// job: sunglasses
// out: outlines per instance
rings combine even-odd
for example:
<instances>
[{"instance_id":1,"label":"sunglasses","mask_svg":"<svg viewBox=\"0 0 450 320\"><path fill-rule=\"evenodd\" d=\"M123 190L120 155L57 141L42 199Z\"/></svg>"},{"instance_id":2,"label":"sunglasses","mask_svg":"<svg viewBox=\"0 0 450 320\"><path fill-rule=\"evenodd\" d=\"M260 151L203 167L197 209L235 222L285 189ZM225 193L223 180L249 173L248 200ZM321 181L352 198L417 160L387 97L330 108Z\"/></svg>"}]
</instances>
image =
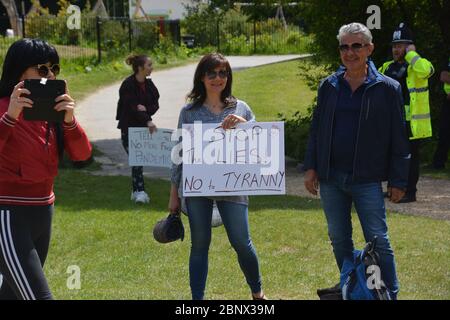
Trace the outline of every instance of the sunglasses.
<instances>
[{"instance_id":1,"label":"sunglasses","mask_svg":"<svg viewBox=\"0 0 450 320\"><path fill-rule=\"evenodd\" d=\"M60 72L60 68L59 64L54 64L50 66L50 67L45 64L38 64L36 67L36 68L38 72L39 76L43 77L47 77L50 70L56 77Z\"/></svg>"},{"instance_id":2,"label":"sunglasses","mask_svg":"<svg viewBox=\"0 0 450 320\"><path fill-rule=\"evenodd\" d=\"M214 79L218 76L222 79L226 79L228 76L228 72L225 70L221 70L217 72L215 71L208 71L206 72L206 76L209 80L213 80Z\"/></svg>"},{"instance_id":3,"label":"sunglasses","mask_svg":"<svg viewBox=\"0 0 450 320\"><path fill-rule=\"evenodd\" d=\"M369 44L355 43L350 44L352 45L344 44L338 46L338 47L341 52L347 52L351 49L352 51L356 52L360 51L363 47L367 46Z\"/></svg>"}]
</instances>

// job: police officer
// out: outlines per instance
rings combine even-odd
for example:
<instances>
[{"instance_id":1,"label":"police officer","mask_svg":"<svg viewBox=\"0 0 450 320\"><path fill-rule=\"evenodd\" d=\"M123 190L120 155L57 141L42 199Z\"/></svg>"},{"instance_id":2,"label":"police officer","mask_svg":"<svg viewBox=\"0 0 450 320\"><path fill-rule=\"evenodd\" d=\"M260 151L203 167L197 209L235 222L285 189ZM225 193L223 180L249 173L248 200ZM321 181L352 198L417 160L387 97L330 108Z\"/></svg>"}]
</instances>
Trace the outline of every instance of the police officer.
<instances>
[{"instance_id":1,"label":"police officer","mask_svg":"<svg viewBox=\"0 0 450 320\"><path fill-rule=\"evenodd\" d=\"M434 156L432 167L439 170L445 168L445 164L447 160L448 156L448 152L450 148L450 56L448 62L448 63L440 75L440 81L443 82L444 92L446 97L441 108L440 118L439 135L439 139L437 149Z\"/></svg>"},{"instance_id":2,"label":"police officer","mask_svg":"<svg viewBox=\"0 0 450 320\"><path fill-rule=\"evenodd\" d=\"M407 189L405 195L398 203L416 202L417 183L419 178L419 151L421 139L427 138L432 136L432 131L430 113L429 98L428 79L434 74L434 68L430 61L420 56L416 51L411 30L404 23L400 23L399 27L393 32L392 46L393 60L384 63L378 71L396 80L401 84L405 110L405 114L409 136L411 149L411 158Z\"/></svg>"}]
</instances>

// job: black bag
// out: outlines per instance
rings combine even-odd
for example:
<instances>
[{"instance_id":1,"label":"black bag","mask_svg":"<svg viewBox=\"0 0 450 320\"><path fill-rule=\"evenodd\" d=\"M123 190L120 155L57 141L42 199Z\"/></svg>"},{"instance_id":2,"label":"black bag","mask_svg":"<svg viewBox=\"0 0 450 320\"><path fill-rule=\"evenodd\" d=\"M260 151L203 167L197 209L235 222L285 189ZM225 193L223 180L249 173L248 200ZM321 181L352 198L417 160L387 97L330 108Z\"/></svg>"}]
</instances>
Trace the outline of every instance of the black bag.
<instances>
[{"instance_id":1,"label":"black bag","mask_svg":"<svg viewBox=\"0 0 450 320\"><path fill-rule=\"evenodd\" d=\"M156 240L161 243L167 243L175 241L179 239L184 240L184 227L181 218L180 214L168 214L170 215L166 218L157 222L153 229L153 235Z\"/></svg>"}]
</instances>

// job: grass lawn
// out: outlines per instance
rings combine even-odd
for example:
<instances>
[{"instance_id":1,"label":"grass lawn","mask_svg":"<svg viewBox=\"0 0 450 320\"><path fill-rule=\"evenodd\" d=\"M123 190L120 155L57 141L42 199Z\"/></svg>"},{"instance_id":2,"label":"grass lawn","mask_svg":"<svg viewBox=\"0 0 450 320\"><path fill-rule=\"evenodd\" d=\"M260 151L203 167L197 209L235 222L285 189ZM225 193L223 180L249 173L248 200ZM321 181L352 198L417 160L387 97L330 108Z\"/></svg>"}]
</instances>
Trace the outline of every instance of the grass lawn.
<instances>
[{"instance_id":1,"label":"grass lawn","mask_svg":"<svg viewBox=\"0 0 450 320\"><path fill-rule=\"evenodd\" d=\"M188 276L188 260L190 245L190 236L187 218L183 217L187 234L184 241L164 245L157 243L152 236L152 228L156 221L166 216L169 190L169 182L158 180L146 180L147 188L152 198L151 205L141 206L132 204L129 199L129 177L106 177L94 176L78 171L67 169L62 171L56 181L56 213L54 218L52 243L45 270L52 290L57 299L190 299ZM317 288L334 285L339 278L327 235L325 220L318 201L289 196L251 197L250 206L250 223L252 235L259 256L264 287L270 299L317 299L315 292ZM450 222L389 213L390 235L396 256L401 287L400 299L450 299ZM210 299L248 299L250 295L233 250L230 246L223 227L214 228L210 251L209 272L206 297ZM81 270L81 290L69 290L65 284L69 276L66 272L69 265L78 265ZM355 224L355 243L359 248L363 245L362 234L359 226Z\"/></svg>"},{"instance_id":2,"label":"grass lawn","mask_svg":"<svg viewBox=\"0 0 450 320\"><path fill-rule=\"evenodd\" d=\"M311 103L316 94L316 92L309 89L298 75L298 70L299 60L279 63L238 71L233 73L233 94L240 99L247 102L254 112L258 121L275 121L279 119L277 113L283 113L290 116L297 111L306 111L306 109Z\"/></svg>"}]
</instances>

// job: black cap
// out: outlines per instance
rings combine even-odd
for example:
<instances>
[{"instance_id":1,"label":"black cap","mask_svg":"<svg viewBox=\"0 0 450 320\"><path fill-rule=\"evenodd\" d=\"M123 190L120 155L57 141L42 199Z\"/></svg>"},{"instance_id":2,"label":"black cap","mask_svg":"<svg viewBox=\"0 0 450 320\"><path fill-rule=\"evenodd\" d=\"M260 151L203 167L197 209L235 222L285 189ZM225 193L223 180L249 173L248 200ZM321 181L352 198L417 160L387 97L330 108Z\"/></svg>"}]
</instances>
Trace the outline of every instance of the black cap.
<instances>
[{"instance_id":1,"label":"black cap","mask_svg":"<svg viewBox=\"0 0 450 320\"><path fill-rule=\"evenodd\" d=\"M400 23L398 28L393 32L392 43L408 43L412 44L414 41L412 31L407 27L405 23L401 22L403 23Z\"/></svg>"},{"instance_id":2,"label":"black cap","mask_svg":"<svg viewBox=\"0 0 450 320\"><path fill-rule=\"evenodd\" d=\"M175 241L179 239L183 242L184 236L184 227L180 215L171 214L166 218L157 222L153 230L153 235L156 240L161 243L167 243Z\"/></svg>"}]
</instances>

